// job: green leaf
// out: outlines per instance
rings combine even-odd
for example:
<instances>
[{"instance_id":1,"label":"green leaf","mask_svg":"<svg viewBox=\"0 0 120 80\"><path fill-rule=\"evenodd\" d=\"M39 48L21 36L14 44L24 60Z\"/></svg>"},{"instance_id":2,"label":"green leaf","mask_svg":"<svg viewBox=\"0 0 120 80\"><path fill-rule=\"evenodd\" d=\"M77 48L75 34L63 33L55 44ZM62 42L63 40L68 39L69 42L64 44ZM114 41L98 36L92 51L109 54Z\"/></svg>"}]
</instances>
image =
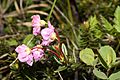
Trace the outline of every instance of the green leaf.
<instances>
[{"instance_id":1,"label":"green leaf","mask_svg":"<svg viewBox=\"0 0 120 80\"><path fill-rule=\"evenodd\" d=\"M62 51L67 57L68 54L65 44L62 43Z\"/></svg>"},{"instance_id":2,"label":"green leaf","mask_svg":"<svg viewBox=\"0 0 120 80\"><path fill-rule=\"evenodd\" d=\"M117 31L120 32L120 7L118 6L115 11L114 15L115 17L114 21L115 25L114 26Z\"/></svg>"},{"instance_id":3,"label":"green leaf","mask_svg":"<svg viewBox=\"0 0 120 80\"><path fill-rule=\"evenodd\" d=\"M96 58L95 59L93 63L94 67L95 66L97 65L99 60L98 57Z\"/></svg>"},{"instance_id":4,"label":"green leaf","mask_svg":"<svg viewBox=\"0 0 120 80\"><path fill-rule=\"evenodd\" d=\"M94 29L94 34L96 38L101 38L102 34L102 32L98 29Z\"/></svg>"},{"instance_id":5,"label":"green leaf","mask_svg":"<svg viewBox=\"0 0 120 80\"><path fill-rule=\"evenodd\" d=\"M106 30L111 31L113 28L111 24L106 20L108 19L105 19L102 15L101 18L103 23L103 27L104 26Z\"/></svg>"},{"instance_id":6,"label":"green leaf","mask_svg":"<svg viewBox=\"0 0 120 80\"><path fill-rule=\"evenodd\" d=\"M98 56L104 68L105 67L107 70L109 68L107 64L100 54L99 52L98 55Z\"/></svg>"},{"instance_id":7,"label":"green leaf","mask_svg":"<svg viewBox=\"0 0 120 80\"><path fill-rule=\"evenodd\" d=\"M80 51L80 59L85 63L88 65L93 65L94 59L94 51L93 53L92 49L88 48L85 49Z\"/></svg>"},{"instance_id":8,"label":"green leaf","mask_svg":"<svg viewBox=\"0 0 120 80\"><path fill-rule=\"evenodd\" d=\"M120 71L119 71L115 73L114 73L109 76L109 80L120 80Z\"/></svg>"},{"instance_id":9,"label":"green leaf","mask_svg":"<svg viewBox=\"0 0 120 80\"><path fill-rule=\"evenodd\" d=\"M89 20L90 25L90 29L95 28L95 26L96 26L98 22L95 15L94 18L92 15Z\"/></svg>"},{"instance_id":10,"label":"green leaf","mask_svg":"<svg viewBox=\"0 0 120 80\"><path fill-rule=\"evenodd\" d=\"M55 57L57 56L53 56L53 57L57 63L62 64L58 58Z\"/></svg>"},{"instance_id":11,"label":"green leaf","mask_svg":"<svg viewBox=\"0 0 120 80\"><path fill-rule=\"evenodd\" d=\"M33 80L27 75L25 75L28 80Z\"/></svg>"},{"instance_id":12,"label":"green leaf","mask_svg":"<svg viewBox=\"0 0 120 80\"><path fill-rule=\"evenodd\" d=\"M26 5L29 5L33 3L33 0L27 0L26 3Z\"/></svg>"},{"instance_id":13,"label":"green leaf","mask_svg":"<svg viewBox=\"0 0 120 80\"><path fill-rule=\"evenodd\" d=\"M14 65L13 63L11 67L10 65L10 69L14 71L18 70L19 66L18 63L14 63Z\"/></svg>"},{"instance_id":14,"label":"green leaf","mask_svg":"<svg viewBox=\"0 0 120 80\"><path fill-rule=\"evenodd\" d=\"M111 67L115 67L119 65L120 64L120 60L117 61L111 64Z\"/></svg>"},{"instance_id":15,"label":"green leaf","mask_svg":"<svg viewBox=\"0 0 120 80\"><path fill-rule=\"evenodd\" d=\"M18 43L15 39L11 39L6 41L8 45L13 46L19 45L18 44Z\"/></svg>"},{"instance_id":16,"label":"green leaf","mask_svg":"<svg viewBox=\"0 0 120 80\"><path fill-rule=\"evenodd\" d=\"M29 34L29 36L28 34L24 40L23 39L23 44L27 45L29 47L33 47L35 45L34 42L33 38L34 40L34 35L33 34Z\"/></svg>"},{"instance_id":17,"label":"green leaf","mask_svg":"<svg viewBox=\"0 0 120 80\"><path fill-rule=\"evenodd\" d=\"M74 70L81 65L78 63L73 63L71 66L72 69Z\"/></svg>"},{"instance_id":18,"label":"green leaf","mask_svg":"<svg viewBox=\"0 0 120 80\"><path fill-rule=\"evenodd\" d=\"M62 46L62 51L64 55L66 60L68 60L67 56L68 54L65 44L62 43L62 44L61 48Z\"/></svg>"},{"instance_id":19,"label":"green leaf","mask_svg":"<svg viewBox=\"0 0 120 80\"><path fill-rule=\"evenodd\" d=\"M104 46L100 48L99 52L101 56L106 63L109 68L110 68L112 63L116 61L116 54L112 47L108 46ZM103 65L103 64L102 63L102 65Z\"/></svg>"},{"instance_id":20,"label":"green leaf","mask_svg":"<svg viewBox=\"0 0 120 80\"><path fill-rule=\"evenodd\" d=\"M57 70L53 72L55 72L56 73L64 70L68 68L65 66L59 66Z\"/></svg>"},{"instance_id":21,"label":"green leaf","mask_svg":"<svg viewBox=\"0 0 120 80\"><path fill-rule=\"evenodd\" d=\"M105 73L104 73L100 71L99 71L95 68L93 71L94 75L99 78L102 79L108 79Z\"/></svg>"}]
</instances>

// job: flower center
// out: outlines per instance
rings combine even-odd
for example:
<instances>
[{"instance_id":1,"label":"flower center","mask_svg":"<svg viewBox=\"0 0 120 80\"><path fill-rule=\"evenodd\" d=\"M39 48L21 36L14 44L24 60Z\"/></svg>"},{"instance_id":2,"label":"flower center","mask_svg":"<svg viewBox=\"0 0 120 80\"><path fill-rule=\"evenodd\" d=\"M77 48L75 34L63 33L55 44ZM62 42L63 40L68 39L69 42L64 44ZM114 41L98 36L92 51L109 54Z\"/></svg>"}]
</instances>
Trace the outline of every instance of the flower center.
<instances>
[{"instance_id":1,"label":"flower center","mask_svg":"<svg viewBox=\"0 0 120 80\"><path fill-rule=\"evenodd\" d=\"M30 48L26 48L25 52L28 54L30 54L31 50Z\"/></svg>"},{"instance_id":2,"label":"flower center","mask_svg":"<svg viewBox=\"0 0 120 80\"><path fill-rule=\"evenodd\" d=\"M42 26L43 26L47 23L43 20L40 20L41 27Z\"/></svg>"},{"instance_id":3,"label":"flower center","mask_svg":"<svg viewBox=\"0 0 120 80\"><path fill-rule=\"evenodd\" d=\"M56 33L54 33L56 32L52 33L50 39L54 41L56 38Z\"/></svg>"}]
</instances>

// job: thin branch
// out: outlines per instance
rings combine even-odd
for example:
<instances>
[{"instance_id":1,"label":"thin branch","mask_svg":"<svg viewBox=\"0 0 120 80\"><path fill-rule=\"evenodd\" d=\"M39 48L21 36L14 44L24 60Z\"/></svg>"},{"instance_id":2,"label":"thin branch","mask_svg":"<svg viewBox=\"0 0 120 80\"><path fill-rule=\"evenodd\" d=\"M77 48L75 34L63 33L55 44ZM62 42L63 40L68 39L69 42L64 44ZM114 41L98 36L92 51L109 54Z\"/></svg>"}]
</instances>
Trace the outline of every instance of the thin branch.
<instances>
[{"instance_id":1,"label":"thin branch","mask_svg":"<svg viewBox=\"0 0 120 80\"><path fill-rule=\"evenodd\" d=\"M11 35L0 36L0 39L3 39L8 38L15 37L20 35L18 32L17 34Z\"/></svg>"},{"instance_id":2,"label":"thin branch","mask_svg":"<svg viewBox=\"0 0 120 80\"><path fill-rule=\"evenodd\" d=\"M58 74L59 75L61 80L63 80L62 76L61 75L59 71Z\"/></svg>"},{"instance_id":3,"label":"thin branch","mask_svg":"<svg viewBox=\"0 0 120 80\"><path fill-rule=\"evenodd\" d=\"M9 66L11 67L18 59L17 57Z\"/></svg>"},{"instance_id":4,"label":"thin branch","mask_svg":"<svg viewBox=\"0 0 120 80\"><path fill-rule=\"evenodd\" d=\"M50 12L47 20L49 21L53 11L54 10L55 4L57 0L54 0L54 3L53 4Z\"/></svg>"}]
</instances>

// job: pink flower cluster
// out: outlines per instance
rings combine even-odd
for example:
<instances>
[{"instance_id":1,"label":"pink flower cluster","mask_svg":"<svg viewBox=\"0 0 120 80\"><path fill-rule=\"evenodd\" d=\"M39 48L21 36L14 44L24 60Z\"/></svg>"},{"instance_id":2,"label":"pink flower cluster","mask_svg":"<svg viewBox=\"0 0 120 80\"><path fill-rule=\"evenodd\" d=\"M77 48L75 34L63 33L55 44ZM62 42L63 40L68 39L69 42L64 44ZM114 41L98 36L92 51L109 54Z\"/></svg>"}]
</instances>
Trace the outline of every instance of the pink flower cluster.
<instances>
[{"instance_id":1,"label":"pink flower cluster","mask_svg":"<svg viewBox=\"0 0 120 80\"><path fill-rule=\"evenodd\" d=\"M18 57L19 61L24 62L25 62L29 65L32 66L34 60L35 62L40 60L44 55L44 51L42 46L49 46L51 42L53 42L56 38L56 33L55 33L53 25L52 26L49 20L48 23L47 23L43 20L40 20L40 16L38 15L34 15L30 18L32 18L32 24L33 30L33 34L36 36L40 34L41 34L42 38L42 43L36 46L31 49L24 44L18 46L15 50L18 54ZM45 28L41 30L41 26L45 26L46 25L44 24L48 24L48 28Z\"/></svg>"},{"instance_id":2,"label":"pink flower cluster","mask_svg":"<svg viewBox=\"0 0 120 80\"><path fill-rule=\"evenodd\" d=\"M43 28L45 29L41 30L41 34L43 38L42 43L41 44L45 46L47 46L56 39L56 33L54 32L54 28L48 20L48 28Z\"/></svg>"},{"instance_id":3,"label":"pink flower cluster","mask_svg":"<svg viewBox=\"0 0 120 80\"><path fill-rule=\"evenodd\" d=\"M48 28L45 28L40 31L40 27L43 26L45 26L46 22L44 20L40 20L40 16L38 15L33 15L32 18L33 34L36 35L37 35L41 33L42 39L43 37L41 45L46 46L47 46L56 39L56 32L55 34L54 29L53 24L52 26L49 20L48 23Z\"/></svg>"},{"instance_id":4,"label":"pink flower cluster","mask_svg":"<svg viewBox=\"0 0 120 80\"><path fill-rule=\"evenodd\" d=\"M33 62L33 60L37 61L41 59L41 57L45 56L44 55L44 52L41 45L36 45L38 46L33 47L33 49L31 49L25 45L23 44L19 46L14 50L18 53L18 58L21 62L25 62L29 65L32 66Z\"/></svg>"},{"instance_id":5,"label":"pink flower cluster","mask_svg":"<svg viewBox=\"0 0 120 80\"><path fill-rule=\"evenodd\" d=\"M40 34L41 25L42 26L43 26L47 23L43 20L41 20L39 15L34 15L30 18L32 18L32 21L33 33L35 36L39 34Z\"/></svg>"}]
</instances>

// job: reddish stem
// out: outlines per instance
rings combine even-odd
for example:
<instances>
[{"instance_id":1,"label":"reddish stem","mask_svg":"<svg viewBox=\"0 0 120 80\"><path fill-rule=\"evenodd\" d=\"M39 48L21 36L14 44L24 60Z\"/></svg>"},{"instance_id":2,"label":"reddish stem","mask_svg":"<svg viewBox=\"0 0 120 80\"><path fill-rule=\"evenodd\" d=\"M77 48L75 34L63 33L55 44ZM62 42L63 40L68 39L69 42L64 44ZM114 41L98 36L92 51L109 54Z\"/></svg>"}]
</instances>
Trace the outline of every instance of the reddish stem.
<instances>
[{"instance_id":1,"label":"reddish stem","mask_svg":"<svg viewBox=\"0 0 120 80\"><path fill-rule=\"evenodd\" d=\"M62 60L60 56L55 52L51 50L48 50L52 53L55 54L58 58Z\"/></svg>"},{"instance_id":2,"label":"reddish stem","mask_svg":"<svg viewBox=\"0 0 120 80\"><path fill-rule=\"evenodd\" d=\"M62 50L55 46L55 49L59 51L61 53L59 54L63 56L63 54Z\"/></svg>"},{"instance_id":3,"label":"reddish stem","mask_svg":"<svg viewBox=\"0 0 120 80\"><path fill-rule=\"evenodd\" d=\"M60 38L58 33L55 29L55 31L57 38L59 44L60 42Z\"/></svg>"}]
</instances>

